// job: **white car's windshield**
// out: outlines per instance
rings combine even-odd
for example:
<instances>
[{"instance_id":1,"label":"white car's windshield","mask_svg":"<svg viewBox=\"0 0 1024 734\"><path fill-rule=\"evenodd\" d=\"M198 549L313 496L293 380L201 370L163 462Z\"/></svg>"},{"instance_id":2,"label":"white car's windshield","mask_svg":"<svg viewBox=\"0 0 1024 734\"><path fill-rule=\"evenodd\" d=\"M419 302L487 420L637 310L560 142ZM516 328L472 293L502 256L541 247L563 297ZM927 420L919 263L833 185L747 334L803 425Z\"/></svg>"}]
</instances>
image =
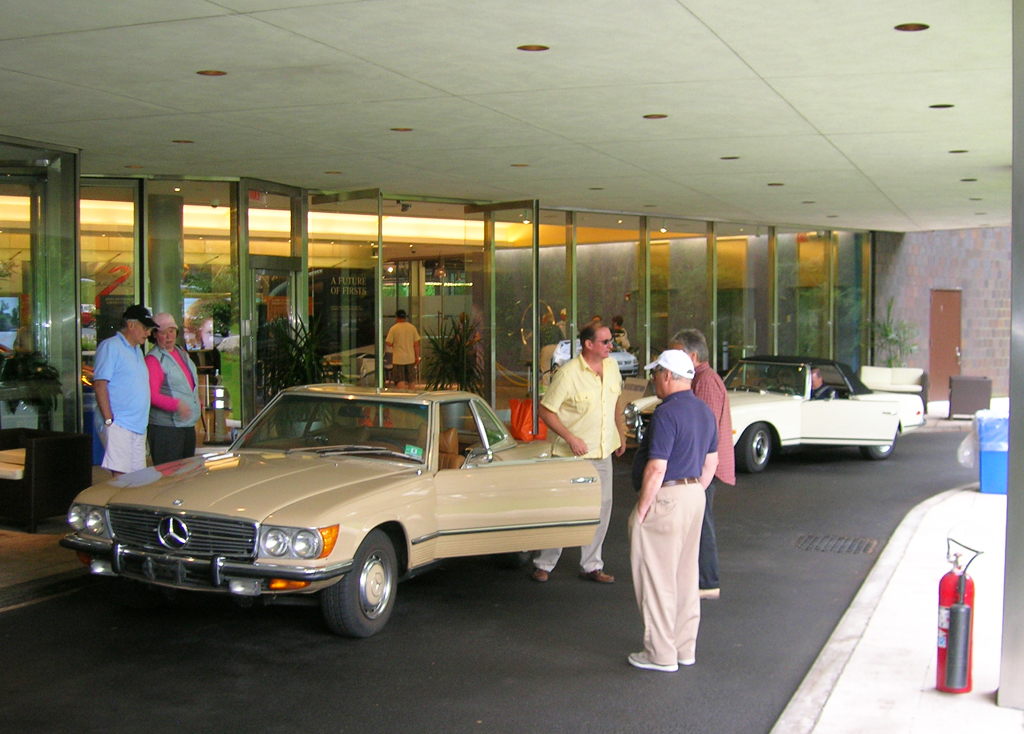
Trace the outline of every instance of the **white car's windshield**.
<instances>
[{"instance_id":1,"label":"white car's windshield","mask_svg":"<svg viewBox=\"0 0 1024 734\"><path fill-rule=\"evenodd\" d=\"M759 362L745 362L736 365L725 378L726 388L736 390L775 392L790 395L804 395L806 382L806 367L802 365L793 365Z\"/></svg>"},{"instance_id":2,"label":"white car's windshield","mask_svg":"<svg viewBox=\"0 0 1024 734\"><path fill-rule=\"evenodd\" d=\"M405 404L373 399L355 399L302 395L285 395L274 403L258 417L253 426L235 445L235 449L310 450L334 454L341 453L388 457L399 456L423 462L426 448L428 411L427 405Z\"/></svg>"}]
</instances>

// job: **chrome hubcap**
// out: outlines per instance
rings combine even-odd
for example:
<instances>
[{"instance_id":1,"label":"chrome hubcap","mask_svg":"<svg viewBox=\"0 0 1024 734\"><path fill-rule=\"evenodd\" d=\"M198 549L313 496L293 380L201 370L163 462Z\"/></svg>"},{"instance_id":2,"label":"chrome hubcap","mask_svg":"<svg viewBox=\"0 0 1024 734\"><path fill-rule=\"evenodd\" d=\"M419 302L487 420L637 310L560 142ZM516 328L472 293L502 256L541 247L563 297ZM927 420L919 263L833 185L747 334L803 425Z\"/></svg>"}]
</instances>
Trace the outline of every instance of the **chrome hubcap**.
<instances>
[{"instance_id":1,"label":"chrome hubcap","mask_svg":"<svg viewBox=\"0 0 1024 734\"><path fill-rule=\"evenodd\" d=\"M391 573L382 555L374 552L366 561L361 572L359 582L359 592L362 611L368 619L376 619L386 608L391 594L392 584Z\"/></svg>"}]
</instances>

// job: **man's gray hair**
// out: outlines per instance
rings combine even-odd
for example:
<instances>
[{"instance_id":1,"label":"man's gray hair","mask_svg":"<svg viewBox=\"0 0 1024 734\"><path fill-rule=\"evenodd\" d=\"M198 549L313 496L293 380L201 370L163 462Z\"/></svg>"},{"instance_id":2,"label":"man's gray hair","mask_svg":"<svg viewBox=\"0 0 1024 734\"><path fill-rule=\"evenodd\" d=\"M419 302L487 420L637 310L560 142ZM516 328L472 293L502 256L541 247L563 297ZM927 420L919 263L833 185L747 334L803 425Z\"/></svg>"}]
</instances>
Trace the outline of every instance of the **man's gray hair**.
<instances>
[{"instance_id":1,"label":"man's gray hair","mask_svg":"<svg viewBox=\"0 0 1024 734\"><path fill-rule=\"evenodd\" d=\"M709 362L709 352L706 339L702 332L696 329L685 329L676 333L670 341L670 347L677 347L688 354L695 353L699 362Z\"/></svg>"}]
</instances>

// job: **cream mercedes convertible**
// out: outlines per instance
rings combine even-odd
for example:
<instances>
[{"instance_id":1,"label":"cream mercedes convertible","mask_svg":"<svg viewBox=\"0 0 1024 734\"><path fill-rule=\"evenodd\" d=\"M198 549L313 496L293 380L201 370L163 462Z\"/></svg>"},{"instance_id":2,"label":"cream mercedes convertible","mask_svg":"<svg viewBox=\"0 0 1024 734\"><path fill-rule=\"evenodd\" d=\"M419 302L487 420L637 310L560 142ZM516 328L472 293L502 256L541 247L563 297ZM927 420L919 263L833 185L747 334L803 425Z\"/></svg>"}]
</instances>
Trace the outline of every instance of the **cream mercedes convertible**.
<instances>
[{"instance_id":1,"label":"cream mercedes convertible","mask_svg":"<svg viewBox=\"0 0 1024 734\"><path fill-rule=\"evenodd\" d=\"M544 548L585 545L591 541L599 519L600 485L590 462L550 456L550 443L517 443L482 398L463 392L417 393L321 385L289 389L276 397L227 451L149 468L92 487L79 494L67 515L71 531L60 544L77 552L94 574L122 577L136 591L169 590L207 591L270 601L288 595L319 603L328 628L338 634L365 638L383 629L394 607L398 579L448 557L490 554L517 554Z\"/></svg>"}]
</instances>

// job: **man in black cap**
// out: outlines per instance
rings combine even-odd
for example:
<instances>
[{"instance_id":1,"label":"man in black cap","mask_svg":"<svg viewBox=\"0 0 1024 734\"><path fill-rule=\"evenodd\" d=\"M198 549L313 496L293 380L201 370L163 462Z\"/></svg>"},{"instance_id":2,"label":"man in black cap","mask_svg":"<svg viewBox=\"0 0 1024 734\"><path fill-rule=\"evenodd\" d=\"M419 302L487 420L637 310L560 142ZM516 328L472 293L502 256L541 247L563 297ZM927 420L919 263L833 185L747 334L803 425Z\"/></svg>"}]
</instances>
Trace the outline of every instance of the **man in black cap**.
<instances>
[{"instance_id":1,"label":"man in black cap","mask_svg":"<svg viewBox=\"0 0 1024 734\"><path fill-rule=\"evenodd\" d=\"M98 412L98 420L102 420L101 435L105 436L105 455L101 465L115 476L145 468L146 464L145 440L150 408L149 376L141 346L157 325L148 310L139 303L128 308L124 313L120 330L113 336L100 343L96 351L93 382Z\"/></svg>"}]
</instances>

